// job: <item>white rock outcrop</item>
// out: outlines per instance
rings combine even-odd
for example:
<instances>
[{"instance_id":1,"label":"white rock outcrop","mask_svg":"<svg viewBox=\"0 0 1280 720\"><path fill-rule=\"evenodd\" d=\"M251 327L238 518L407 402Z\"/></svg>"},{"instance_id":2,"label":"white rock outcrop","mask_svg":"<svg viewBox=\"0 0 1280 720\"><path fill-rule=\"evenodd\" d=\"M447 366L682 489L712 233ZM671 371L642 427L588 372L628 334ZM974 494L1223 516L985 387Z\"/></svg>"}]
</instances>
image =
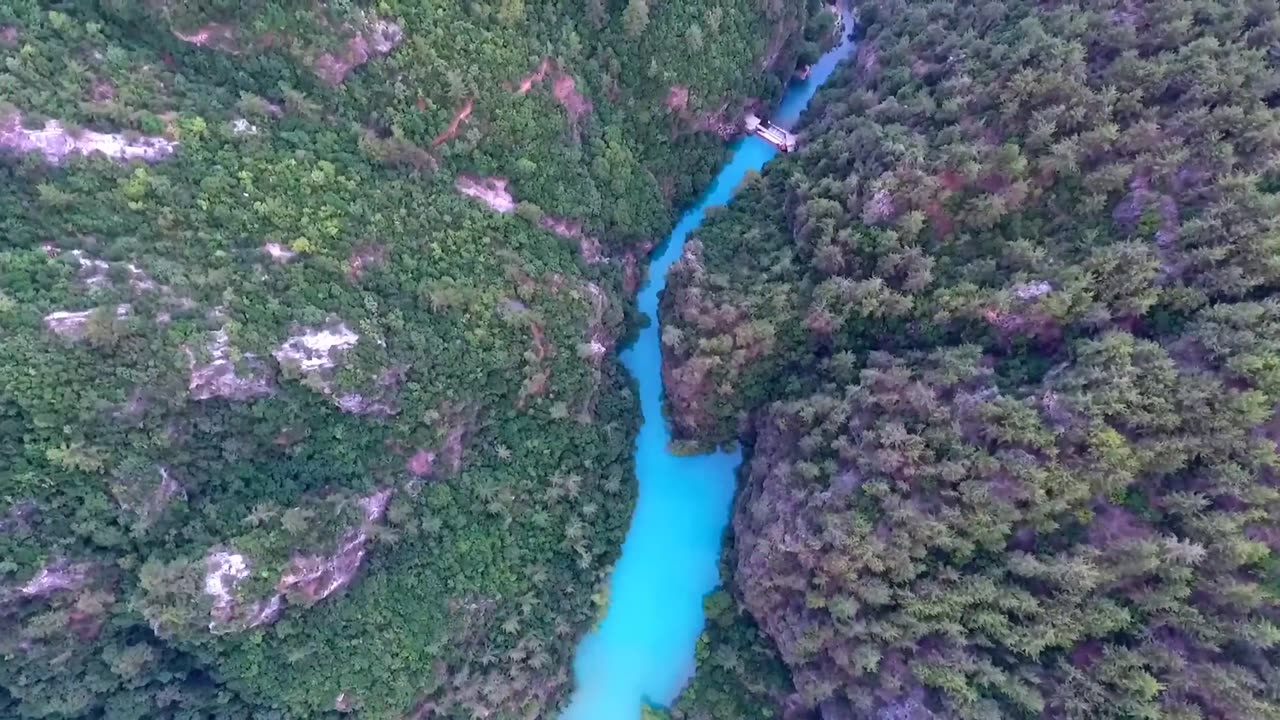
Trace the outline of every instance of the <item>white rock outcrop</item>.
<instances>
[{"instance_id":1,"label":"white rock outcrop","mask_svg":"<svg viewBox=\"0 0 1280 720\"><path fill-rule=\"evenodd\" d=\"M71 131L56 120L48 120L42 129L30 130L23 127L21 114L13 114L0 123L0 148L22 153L40 153L49 163L58 164L73 154L85 156L100 153L111 159L124 161L136 159L155 161L168 157L176 151L179 143L160 137L141 136L134 138L119 133L108 134L91 131Z\"/></svg>"},{"instance_id":2,"label":"white rock outcrop","mask_svg":"<svg viewBox=\"0 0 1280 720\"><path fill-rule=\"evenodd\" d=\"M335 323L322 328L306 329L300 334L289 337L273 354L281 366L294 368L306 376L335 367L339 353L355 347L359 340L359 335L354 332L344 323Z\"/></svg>"},{"instance_id":3,"label":"white rock outcrop","mask_svg":"<svg viewBox=\"0 0 1280 720\"><path fill-rule=\"evenodd\" d=\"M362 516L360 525L346 532L339 540L333 552L325 554L296 554L284 569L272 595L254 599L243 599L236 596L237 586L251 574L249 560L233 549L216 549L207 556L203 590L212 600L210 631L217 633L233 632L275 622L289 604L313 605L351 583L364 560L373 529L382 519L393 492L389 487L359 499Z\"/></svg>"},{"instance_id":4,"label":"white rock outcrop","mask_svg":"<svg viewBox=\"0 0 1280 720\"><path fill-rule=\"evenodd\" d=\"M514 212L517 204L513 196L507 188L507 180L497 177L480 178L468 176L460 176L455 183L456 189L462 194L476 199L484 203L496 212L504 214Z\"/></svg>"},{"instance_id":5,"label":"white rock outcrop","mask_svg":"<svg viewBox=\"0 0 1280 720\"><path fill-rule=\"evenodd\" d=\"M82 339L87 331L88 324L98 309L92 309L81 311L56 311L48 314L44 317L43 321L47 329L62 337L74 340ZM123 319L129 315L130 305L122 304L115 307L114 313L115 319Z\"/></svg>"},{"instance_id":6,"label":"white rock outcrop","mask_svg":"<svg viewBox=\"0 0 1280 720\"><path fill-rule=\"evenodd\" d=\"M216 397L237 400L244 400L271 394L275 391L265 364L251 354L244 354L239 367L233 357L228 333L225 327L209 333L205 348L206 357L199 361L191 348L184 348L190 370L188 387L191 399L204 400Z\"/></svg>"}]
</instances>

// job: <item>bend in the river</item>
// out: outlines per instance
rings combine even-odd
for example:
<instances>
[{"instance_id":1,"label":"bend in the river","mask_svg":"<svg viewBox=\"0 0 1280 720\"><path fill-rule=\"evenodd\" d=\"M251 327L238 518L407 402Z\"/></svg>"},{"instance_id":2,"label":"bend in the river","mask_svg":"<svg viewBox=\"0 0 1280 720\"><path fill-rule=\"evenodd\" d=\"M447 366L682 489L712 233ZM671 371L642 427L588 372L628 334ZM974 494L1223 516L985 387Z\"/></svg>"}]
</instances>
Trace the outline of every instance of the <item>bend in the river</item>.
<instances>
[{"instance_id":1,"label":"bend in the river","mask_svg":"<svg viewBox=\"0 0 1280 720\"><path fill-rule=\"evenodd\" d=\"M611 579L609 608L599 628L582 641L575 660L576 692L562 720L638 720L643 702L669 705L694 671L694 650L704 622L703 598L716 587L721 540L728 518L740 452L720 453L689 457L669 453L670 433L662 413L662 383L658 301L669 267L681 255L686 237L702 223L707 207L726 204L746 172L760 169L779 151L757 137L749 137L736 144L731 158L703 197L682 218L651 260L649 282L638 294L639 309L651 320L633 345L622 353L622 361L638 381L643 421L636 443L636 467L639 495L633 519ZM840 61L852 54L853 44L846 34L853 22L844 8L845 31L839 44L815 63L807 80L791 86L771 121L789 129Z\"/></svg>"}]
</instances>

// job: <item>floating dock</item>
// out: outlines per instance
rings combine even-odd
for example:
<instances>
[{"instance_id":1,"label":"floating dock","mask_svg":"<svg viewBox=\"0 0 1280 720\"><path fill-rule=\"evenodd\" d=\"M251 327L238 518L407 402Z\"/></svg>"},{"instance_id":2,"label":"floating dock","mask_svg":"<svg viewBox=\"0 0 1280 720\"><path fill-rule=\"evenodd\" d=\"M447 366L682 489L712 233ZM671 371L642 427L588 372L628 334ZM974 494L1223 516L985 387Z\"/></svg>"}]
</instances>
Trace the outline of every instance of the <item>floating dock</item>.
<instances>
[{"instance_id":1,"label":"floating dock","mask_svg":"<svg viewBox=\"0 0 1280 720\"><path fill-rule=\"evenodd\" d=\"M754 114L747 114L744 120L744 128L747 133L758 136L784 152L793 152L799 143L796 135L767 121L763 121Z\"/></svg>"}]
</instances>

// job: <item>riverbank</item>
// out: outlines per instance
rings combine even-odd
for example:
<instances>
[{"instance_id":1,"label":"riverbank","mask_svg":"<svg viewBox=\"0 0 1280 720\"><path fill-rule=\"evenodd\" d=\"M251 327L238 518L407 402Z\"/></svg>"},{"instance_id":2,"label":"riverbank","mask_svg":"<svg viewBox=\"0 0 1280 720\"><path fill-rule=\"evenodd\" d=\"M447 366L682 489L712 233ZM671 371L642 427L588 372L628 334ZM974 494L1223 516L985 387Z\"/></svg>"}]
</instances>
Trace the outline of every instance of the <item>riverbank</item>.
<instances>
[{"instance_id":1,"label":"riverbank","mask_svg":"<svg viewBox=\"0 0 1280 720\"><path fill-rule=\"evenodd\" d=\"M665 286L668 269L682 254L686 238L700 226L709 208L727 203L746 173L762 169L779 151L759 138L750 137L737 142L730 159L701 199L687 212L652 257L648 283L637 295L638 308L650 321L620 358L637 381L644 421L636 442L636 469L640 492L632 523L611 580L609 609L602 623L580 645L575 662L576 690L563 720L637 720L645 702L667 706L695 672L694 649L704 624L703 599L719 582L718 562L741 456L738 450L693 456L677 455L670 450L671 434L662 412L663 388L658 299ZM780 127L792 128L816 92L841 62L852 54L853 42L846 37L815 64L807 80L791 86L771 121Z\"/></svg>"}]
</instances>

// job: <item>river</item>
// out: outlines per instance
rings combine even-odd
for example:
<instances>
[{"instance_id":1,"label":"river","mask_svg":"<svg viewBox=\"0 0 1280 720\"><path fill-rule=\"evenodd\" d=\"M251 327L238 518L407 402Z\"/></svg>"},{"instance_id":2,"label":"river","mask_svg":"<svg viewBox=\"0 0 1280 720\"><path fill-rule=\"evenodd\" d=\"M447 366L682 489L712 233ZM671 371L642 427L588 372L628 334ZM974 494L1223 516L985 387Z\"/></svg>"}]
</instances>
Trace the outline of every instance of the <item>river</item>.
<instances>
[{"instance_id":1,"label":"river","mask_svg":"<svg viewBox=\"0 0 1280 720\"><path fill-rule=\"evenodd\" d=\"M703 598L719 584L718 564L741 454L737 451L695 456L676 456L667 451L671 436L662 413L662 384L658 300L671 264L681 256L687 236L702 224L707 208L727 203L747 171L760 170L778 151L760 138L748 137L734 144L730 161L716 177L706 194L684 215L651 259L648 284L638 293L638 306L651 322L620 358L638 382L643 424L636 442L636 466L639 494L632 522L610 581L609 607L601 625L580 643L574 665L576 689L562 720L638 720L643 702L664 706L670 704L695 670L694 649L704 623ZM791 85L771 120L780 127L792 128L816 92L840 62L853 52L853 42L846 37L815 64L807 80ZM846 14L845 29L852 28L852 19Z\"/></svg>"}]
</instances>

